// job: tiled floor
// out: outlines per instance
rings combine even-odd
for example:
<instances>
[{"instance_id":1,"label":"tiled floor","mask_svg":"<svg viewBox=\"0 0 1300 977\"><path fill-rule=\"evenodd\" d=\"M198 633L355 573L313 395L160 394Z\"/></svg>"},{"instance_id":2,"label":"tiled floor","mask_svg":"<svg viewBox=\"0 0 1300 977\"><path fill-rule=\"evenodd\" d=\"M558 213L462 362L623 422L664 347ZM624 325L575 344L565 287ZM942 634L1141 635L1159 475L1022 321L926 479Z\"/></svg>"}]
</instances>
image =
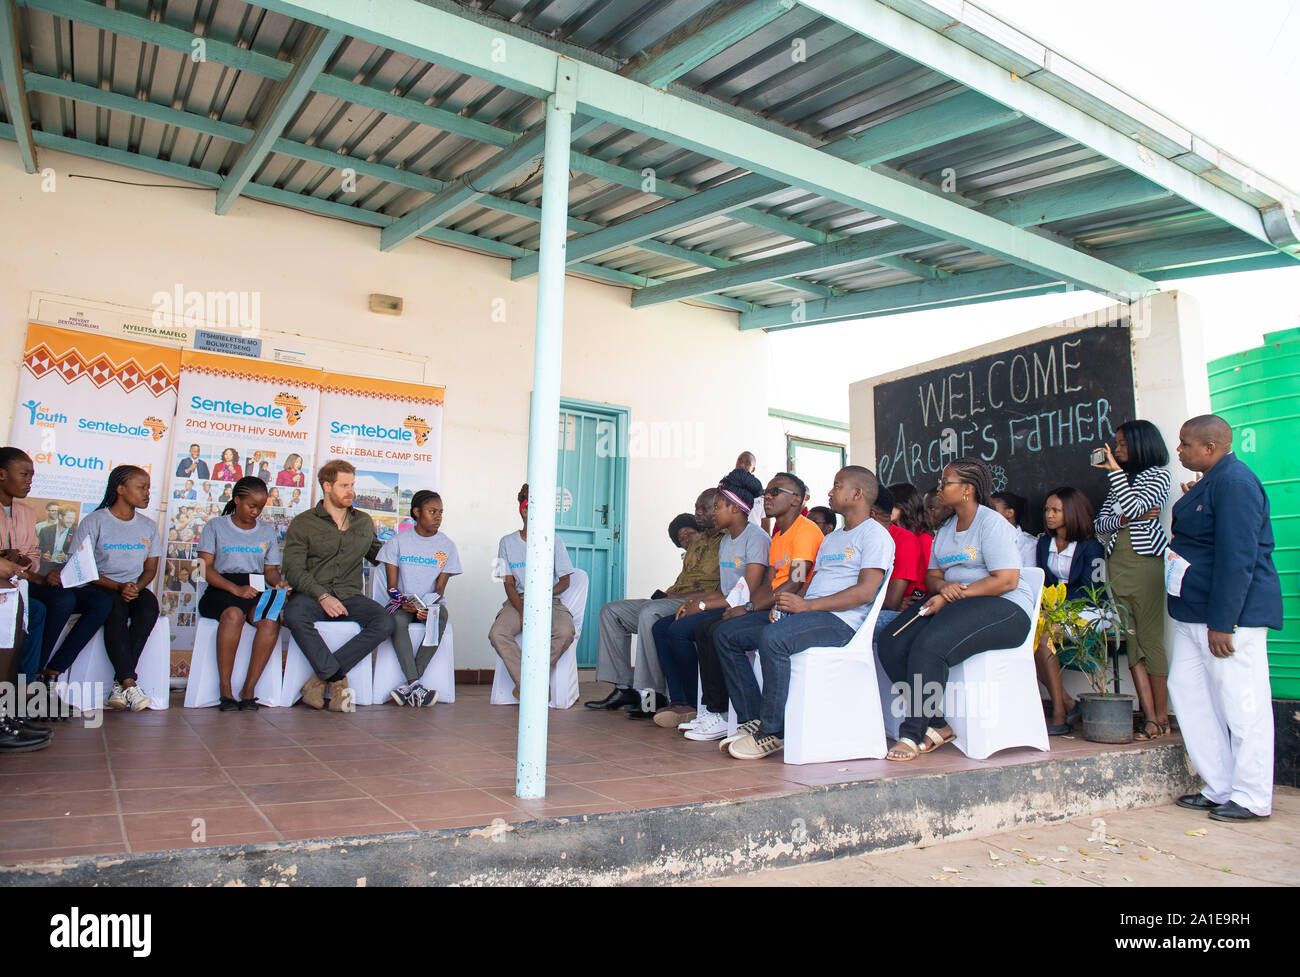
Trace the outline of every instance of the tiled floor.
<instances>
[{"instance_id":1,"label":"tiled floor","mask_svg":"<svg viewBox=\"0 0 1300 977\"><path fill-rule=\"evenodd\" d=\"M74 721L57 724L53 746L36 753L0 757L0 865L71 855L134 852L436 829L684 804L790 792L814 785L1030 762L1043 757L1036 750L1008 750L987 761L968 760L951 745L910 765L871 760L797 766L784 764L779 755L760 761L739 762L719 752L716 743L696 743L647 722L581 708L550 712L548 797L529 801L514 797L516 708L488 705L488 686L460 686L457 701L418 711L378 705L345 715L298 708L235 713L180 708L179 695L167 711L106 715L99 730ZM1074 738L1052 741L1052 756L1099 753L1109 749ZM602 696L608 686L584 686L582 700Z\"/></svg>"}]
</instances>

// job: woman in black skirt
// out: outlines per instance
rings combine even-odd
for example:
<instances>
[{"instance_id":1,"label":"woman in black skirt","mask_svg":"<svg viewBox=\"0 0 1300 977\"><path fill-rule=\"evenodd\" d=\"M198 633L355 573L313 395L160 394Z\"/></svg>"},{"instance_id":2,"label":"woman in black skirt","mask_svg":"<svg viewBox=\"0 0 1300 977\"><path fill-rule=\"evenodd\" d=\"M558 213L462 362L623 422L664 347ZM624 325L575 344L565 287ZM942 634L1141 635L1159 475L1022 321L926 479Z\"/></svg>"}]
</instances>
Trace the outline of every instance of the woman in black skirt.
<instances>
[{"instance_id":1,"label":"woman in black skirt","mask_svg":"<svg viewBox=\"0 0 1300 977\"><path fill-rule=\"evenodd\" d=\"M200 616L219 621L216 641L221 711L256 710L255 687L276 646L280 628L279 619L253 621L253 613L262 592L250 586L250 574L263 574L267 587L286 588L280 569L281 557L274 527L259 520L267 501L267 487L261 479L250 475L237 481L223 515L206 522L197 545L207 586L199 604ZM245 620L256 628L247 675L238 700L234 697L231 684L233 667Z\"/></svg>"}]
</instances>

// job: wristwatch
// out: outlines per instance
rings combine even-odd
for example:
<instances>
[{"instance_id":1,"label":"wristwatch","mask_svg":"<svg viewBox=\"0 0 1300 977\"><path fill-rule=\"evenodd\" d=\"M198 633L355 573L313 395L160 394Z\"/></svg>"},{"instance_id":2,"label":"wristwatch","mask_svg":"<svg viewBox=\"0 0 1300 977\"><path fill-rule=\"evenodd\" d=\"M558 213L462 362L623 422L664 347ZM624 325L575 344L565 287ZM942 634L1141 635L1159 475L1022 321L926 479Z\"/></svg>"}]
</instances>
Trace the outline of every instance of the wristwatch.
<instances>
[{"instance_id":1,"label":"wristwatch","mask_svg":"<svg viewBox=\"0 0 1300 977\"><path fill-rule=\"evenodd\" d=\"M698 611L704 611L707 609L705 600L698 600Z\"/></svg>"},{"instance_id":2,"label":"wristwatch","mask_svg":"<svg viewBox=\"0 0 1300 977\"><path fill-rule=\"evenodd\" d=\"M755 606L752 600L747 602L743 605L743 609L748 613L755 611Z\"/></svg>"}]
</instances>

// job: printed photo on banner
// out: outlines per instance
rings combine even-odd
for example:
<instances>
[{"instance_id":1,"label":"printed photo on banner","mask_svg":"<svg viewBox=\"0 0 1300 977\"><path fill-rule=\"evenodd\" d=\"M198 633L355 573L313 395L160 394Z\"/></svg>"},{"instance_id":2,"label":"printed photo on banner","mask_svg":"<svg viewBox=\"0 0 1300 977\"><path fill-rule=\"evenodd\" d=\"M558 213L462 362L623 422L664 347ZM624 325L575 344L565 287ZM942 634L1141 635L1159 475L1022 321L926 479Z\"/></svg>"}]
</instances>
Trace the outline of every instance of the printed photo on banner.
<instances>
[{"instance_id":1,"label":"printed photo on banner","mask_svg":"<svg viewBox=\"0 0 1300 977\"><path fill-rule=\"evenodd\" d=\"M37 516L36 530L40 554L40 573L45 574L66 564L71 553L71 542L80 517L81 503L68 499L51 499L30 495L24 502Z\"/></svg>"}]
</instances>

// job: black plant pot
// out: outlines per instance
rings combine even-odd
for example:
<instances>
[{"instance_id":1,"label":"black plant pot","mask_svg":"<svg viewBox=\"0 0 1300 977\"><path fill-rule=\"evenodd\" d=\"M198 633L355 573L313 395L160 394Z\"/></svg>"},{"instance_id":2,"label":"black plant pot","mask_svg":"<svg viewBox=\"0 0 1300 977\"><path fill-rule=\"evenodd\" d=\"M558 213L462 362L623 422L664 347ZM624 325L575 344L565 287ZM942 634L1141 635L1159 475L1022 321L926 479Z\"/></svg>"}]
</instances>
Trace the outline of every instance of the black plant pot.
<instances>
[{"instance_id":1,"label":"black plant pot","mask_svg":"<svg viewBox=\"0 0 1300 977\"><path fill-rule=\"evenodd\" d=\"M1133 741L1133 710L1135 699L1133 695L1085 693L1080 695L1082 729L1084 738L1093 742L1116 744L1125 744Z\"/></svg>"}]
</instances>

